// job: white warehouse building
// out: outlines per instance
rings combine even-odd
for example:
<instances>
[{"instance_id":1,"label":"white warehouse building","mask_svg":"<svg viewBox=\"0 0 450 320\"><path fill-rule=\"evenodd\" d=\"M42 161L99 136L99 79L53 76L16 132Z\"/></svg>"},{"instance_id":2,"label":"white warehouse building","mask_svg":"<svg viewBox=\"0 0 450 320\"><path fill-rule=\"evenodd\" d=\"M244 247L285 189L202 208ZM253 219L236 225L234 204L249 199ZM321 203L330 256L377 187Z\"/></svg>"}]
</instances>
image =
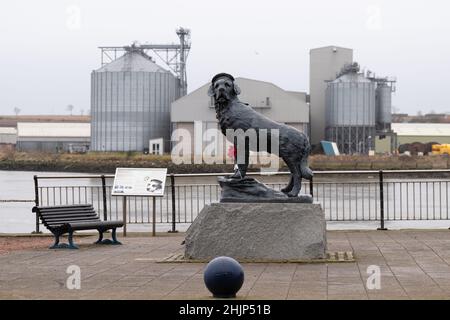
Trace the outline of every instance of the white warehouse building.
<instances>
[{"instance_id":1,"label":"white warehouse building","mask_svg":"<svg viewBox=\"0 0 450 320\"><path fill-rule=\"evenodd\" d=\"M85 151L89 150L90 144L90 123L70 122L17 122L17 140L16 149L19 151L46 152L55 152L79 150Z\"/></svg>"},{"instance_id":2,"label":"white warehouse building","mask_svg":"<svg viewBox=\"0 0 450 320\"><path fill-rule=\"evenodd\" d=\"M14 127L0 127L0 144L11 144L15 145L17 140L17 129Z\"/></svg>"}]
</instances>

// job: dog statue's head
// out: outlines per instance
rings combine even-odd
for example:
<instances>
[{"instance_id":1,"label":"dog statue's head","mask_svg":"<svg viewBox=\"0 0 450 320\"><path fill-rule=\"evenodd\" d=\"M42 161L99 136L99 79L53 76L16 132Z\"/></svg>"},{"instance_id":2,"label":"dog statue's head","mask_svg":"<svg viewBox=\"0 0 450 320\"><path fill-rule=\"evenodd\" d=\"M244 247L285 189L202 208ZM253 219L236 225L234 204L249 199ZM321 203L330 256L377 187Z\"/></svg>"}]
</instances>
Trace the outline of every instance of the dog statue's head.
<instances>
[{"instance_id":1,"label":"dog statue's head","mask_svg":"<svg viewBox=\"0 0 450 320\"><path fill-rule=\"evenodd\" d=\"M225 103L232 100L242 92L236 83L234 77L229 74L225 73L219 73L212 78L211 85L209 88L208 93L209 97L214 97L215 101L221 103Z\"/></svg>"}]
</instances>

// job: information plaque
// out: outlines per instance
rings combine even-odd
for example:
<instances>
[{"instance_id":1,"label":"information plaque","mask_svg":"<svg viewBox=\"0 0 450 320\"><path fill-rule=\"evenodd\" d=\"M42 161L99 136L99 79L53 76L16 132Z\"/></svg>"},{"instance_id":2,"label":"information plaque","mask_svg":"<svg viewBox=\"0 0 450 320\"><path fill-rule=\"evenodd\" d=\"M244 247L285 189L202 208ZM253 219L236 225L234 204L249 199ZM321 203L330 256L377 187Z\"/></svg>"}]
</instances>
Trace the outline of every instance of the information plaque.
<instances>
[{"instance_id":1,"label":"information plaque","mask_svg":"<svg viewBox=\"0 0 450 320\"><path fill-rule=\"evenodd\" d=\"M167 172L167 168L116 168L114 183L112 190L112 196L139 196L160 197L164 196L165 183Z\"/></svg>"}]
</instances>

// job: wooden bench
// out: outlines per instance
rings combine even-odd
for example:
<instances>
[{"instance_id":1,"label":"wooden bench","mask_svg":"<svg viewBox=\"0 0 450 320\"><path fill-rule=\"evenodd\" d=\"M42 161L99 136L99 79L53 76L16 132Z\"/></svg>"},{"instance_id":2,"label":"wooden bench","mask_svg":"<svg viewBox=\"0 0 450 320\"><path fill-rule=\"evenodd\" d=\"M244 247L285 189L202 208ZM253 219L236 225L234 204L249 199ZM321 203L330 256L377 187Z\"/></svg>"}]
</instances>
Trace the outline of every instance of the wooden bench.
<instances>
[{"instance_id":1,"label":"wooden bench","mask_svg":"<svg viewBox=\"0 0 450 320\"><path fill-rule=\"evenodd\" d=\"M73 243L73 232L79 230L97 230L99 233L99 238L94 244L110 244L117 245L122 244L117 240L116 233L116 228L120 228L124 225L123 221L102 221L95 211L91 204L81 204L79 205L49 206L37 206L33 207L32 211L38 214L40 219L45 226L51 231L55 238L55 244L49 248L51 249L64 248L75 249L79 248ZM103 233L108 230L112 230L112 240L107 239L103 240ZM59 243L60 236L67 233L68 233L68 244L63 243Z\"/></svg>"}]
</instances>

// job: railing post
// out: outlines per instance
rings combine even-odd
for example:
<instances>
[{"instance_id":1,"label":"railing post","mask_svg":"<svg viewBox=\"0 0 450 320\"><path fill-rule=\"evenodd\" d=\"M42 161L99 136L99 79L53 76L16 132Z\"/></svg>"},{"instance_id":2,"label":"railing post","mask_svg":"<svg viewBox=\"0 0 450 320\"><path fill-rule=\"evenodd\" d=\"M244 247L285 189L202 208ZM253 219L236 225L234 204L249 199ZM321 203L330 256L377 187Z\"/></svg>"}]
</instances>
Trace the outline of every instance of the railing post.
<instances>
[{"instance_id":1,"label":"railing post","mask_svg":"<svg viewBox=\"0 0 450 320\"><path fill-rule=\"evenodd\" d=\"M152 230L152 236L155 237L156 235L156 198L154 197L152 197Z\"/></svg>"},{"instance_id":2,"label":"railing post","mask_svg":"<svg viewBox=\"0 0 450 320\"><path fill-rule=\"evenodd\" d=\"M35 206L39 206L40 199L39 198L39 190L38 181L38 177L39 176L35 175L33 177L34 182L35 194ZM36 211L35 224L35 231L32 232L32 234L39 234L43 232L40 232L40 229L39 216L37 212Z\"/></svg>"},{"instance_id":3,"label":"railing post","mask_svg":"<svg viewBox=\"0 0 450 320\"><path fill-rule=\"evenodd\" d=\"M379 180L380 200L380 228L376 229L379 230L388 230L385 227L384 222L385 224L384 215L384 190L383 175L383 171L381 170L379 170Z\"/></svg>"},{"instance_id":4,"label":"railing post","mask_svg":"<svg viewBox=\"0 0 450 320\"><path fill-rule=\"evenodd\" d=\"M176 229L176 203L175 184L175 177L173 173L170 174L171 184L171 190L172 208L172 229L168 232L171 233L175 233L179 232Z\"/></svg>"},{"instance_id":5,"label":"railing post","mask_svg":"<svg viewBox=\"0 0 450 320\"><path fill-rule=\"evenodd\" d=\"M106 187L106 180L104 175L101 175L102 185L103 203L103 213L104 221L107 221L107 204Z\"/></svg>"},{"instance_id":6,"label":"railing post","mask_svg":"<svg viewBox=\"0 0 450 320\"><path fill-rule=\"evenodd\" d=\"M313 177L311 177L310 181L309 179L309 183L310 193L311 197L313 197Z\"/></svg>"}]
</instances>

